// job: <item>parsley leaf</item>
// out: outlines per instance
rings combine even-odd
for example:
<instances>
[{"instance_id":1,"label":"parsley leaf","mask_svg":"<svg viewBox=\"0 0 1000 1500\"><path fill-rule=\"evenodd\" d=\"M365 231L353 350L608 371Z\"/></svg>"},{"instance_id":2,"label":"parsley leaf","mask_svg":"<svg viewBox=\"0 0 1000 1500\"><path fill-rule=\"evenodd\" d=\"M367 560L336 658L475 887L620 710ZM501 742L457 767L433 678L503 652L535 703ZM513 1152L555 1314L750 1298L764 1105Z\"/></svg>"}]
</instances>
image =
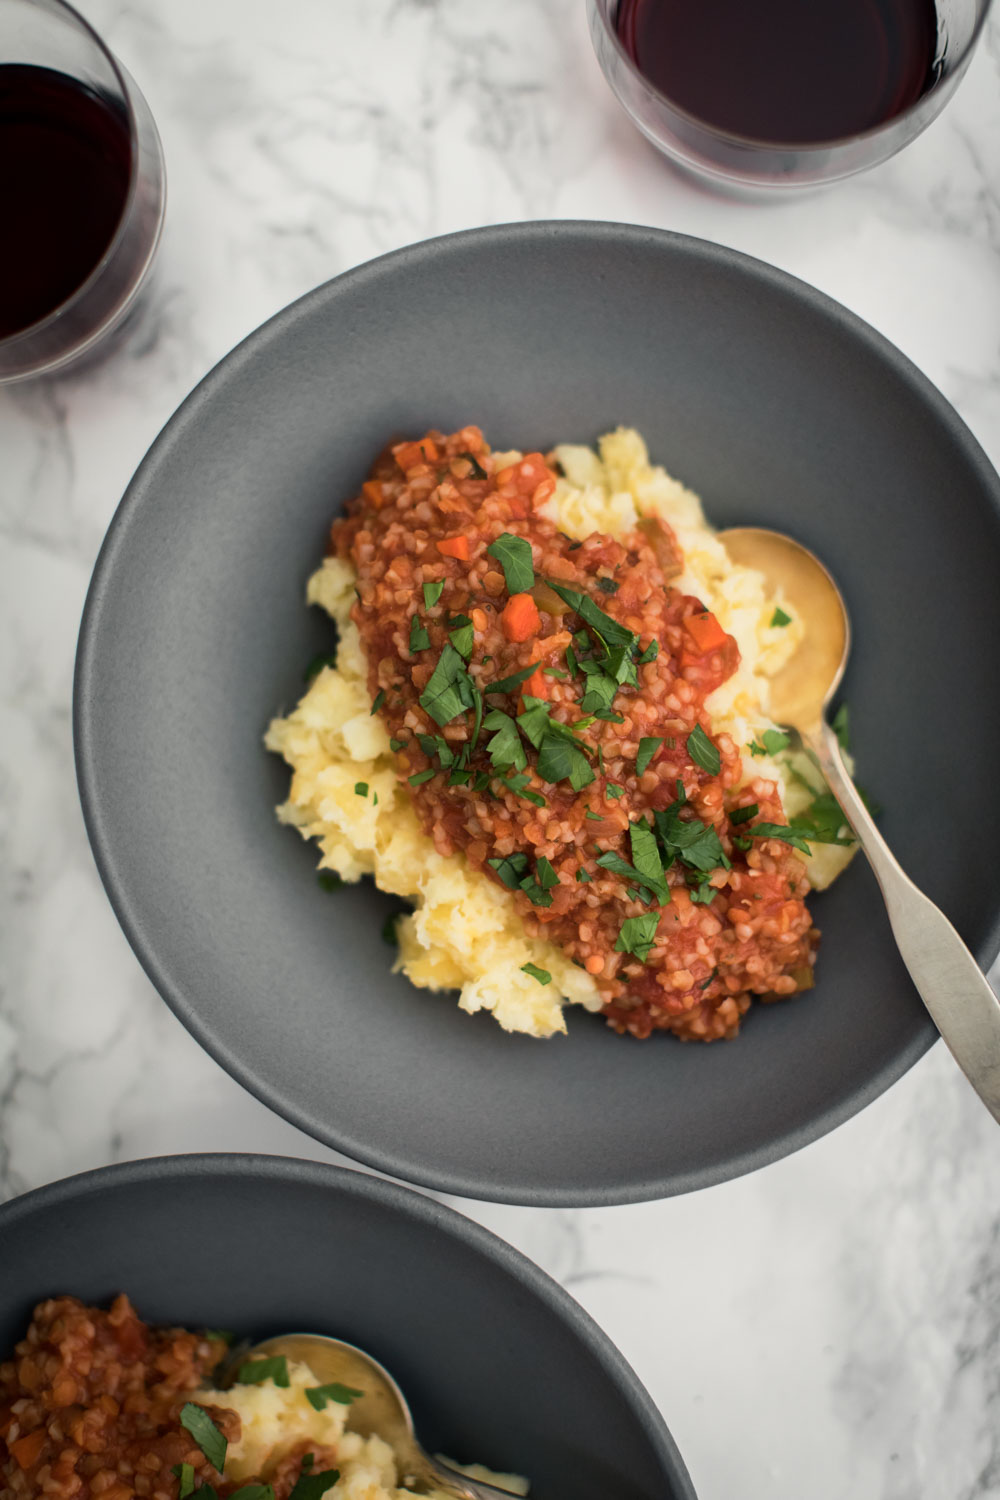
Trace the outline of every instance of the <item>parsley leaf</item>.
<instances>
[{"instance_id":1,"label":"parsley leaf","mask_svg":"<svg viewBox=\"0 0 1000 1500\"><path fill-rule=\"evenodd\" d=\"M503 776L499 778L502 784L517 795L536 806L541 807L546 805L545 798L532 790L528 789L530 777L526 774L521 773L513 777Z\"/></svg>"},{"instance_id":2,"label":"parsley leaf","mask_svg":"<svg viewBox=\"0 0 1000 1500\"><path fill-rule=\"evenodd\" d=\"M393 737L390 740L390 747L392 751L397 752L407 747L408 741Z\"/></svg>"},{"instance_id":3,"label":"parsley leaf","mask_svg":"<svg viewBox=\"0 0 1000 1500\"><path fill-rule=\"evenodd\" d=\"M504 533L487 548L487 553L501 563L509 593L515 594L529 591L534 586L535 578L531 545L527 540L509 533Z\"/></svg>"},{"instance_id":4,"label":"parsley leaf","mask_svg":"<svg viewBox=\"0 0 1000 1500\"><path fill-rule=\"evenodd\" d=\"M622 924L615 946L615 951L634 954L645 964L655 941L659 919L659 913L655 911L628 918Z\"/></svg>"},{"instance_id":5,"label":"parsley leaf","mask_svg":"<svg viewBox=\"0 0 1000 1500\"><path fill-rule=\"evenodd\" d=\"M606 594L611 595L617 593L620 586L618 582L610 578L600 577L597 580L598 587Z\"/></svg>"},{"instance_id":6,"label":"parsley leaf","mask_svg":"<svg viewBox=\"0 0 1000 1500\"><path fill-rule=\"evenodd\" d=\"M408 783L413 786L418 786L424 784L437 774L436 768L430 767L420 772L413 774L408 777Z\"/></svg>"},{"instance_id":7,"label":"parsley leaf","mask_svg":"<svg viewBox=\"0 0 1000 1500\"><path fill-rule=\"evenodd\" d=\"M583 751L571 739L550 731L544 736L539 750L537 762L537 773L544 782L554 783L568 779L574 791L580 791L596 779Z\"/></svg>"},{"instance_id":8,"label":"parsley leaf","mask_svg":"<svg viewBox=\"0 0 1000 1500\"><path fill-rule=\"evenodd\" d=\"M179 1419L181 1424L190 1434L214 1468L221 1473L224 1468L228 1443L226 1438L204 1408L192 1402L186 1402L181 1410Z\"/></svg>"},{"instance_id":9,"label":"parsley leaf","mask_svg":"<svg viewBox=\"0 0 1000 1500\"><path fill-rule=\"evenodd\" d=\"M239 1384L257 1384L272 1378L275 1387L288 1388L290 1384L286 1355L279 1355L271 1357L252 1360L240 1365L236 1379Z\"/></svg>"},{"instance_id":10,"label":"parsley leaf","mask_svg":"<svg viewBox=\"0 0 1000 1500\"><path fill-rule=\"evenodd\" d=\"M308 1453L303 1459L299 1475L289 1497L289 1500L320 1500L324 1493L336 1483L340 1476L340 1470L331 1469L315 1473L310 1472L314 1455ZM307 1465L306 1459L311 1460Z\"/></svg>"},{"instance_id":11,"label":"parsley leaf","mask_svg":"<svg viewBox=\"0 0 1000 1500\"><path fill-rule=\"evenodd\" d=\"M348 1405L363 1395L364 1391L336 1382L332 1382L320 1386L306 1389L305 1393L308 1400L315 1410L322 1411L329 1401L344 1405Z\"/></svg>"},{"instance_id":12,"label":"parsley leaf","mask_svg":"<svg viewBox=\"0 0 1000 1500\"><path fill-rule=\"evenodd\" d=\"M172 1466L171 1471L179 1480L179 1491L178 1500L185 1500L194 1492L194 1469L192 1465L187 1463L183 1463Z\"/></svg>"},{"instance_id":13,"label":"parsley leaf","mask_svg":"<svg viewBox=\"0 0 1000 1500\"><path fill-rule=\"evenodd\" d=\"M559 883L559 878L549 860L542 855L536 862L536 879L543 888L550 889Z\"/></svg>"},{"instance_id":14,"label":"parsley leaf","mask_svg":"<svg viewBox=\"0 0 1000 1500\"><path fill-rule=\"evenodd\" d=\"M580 883L589 883L593 877L587 870L581 867L576 871L576 881Z\"/></svg>"},{"instance_id":15,"label":"parsley leaf","mask_svg":"<svg viewBox=\"0 0 1000 1500\"><path fill-rule=\"evenodd\" d=\"M687 740L687 750L693 761L702 769L711 775L718 775L721 767L721 758L718 749L700 725L696 725Z\"/></svg>"},{"instance_id":16,"label":"parsley leaf","mask_svg":"<svg viewBox=\"0 0 1000 1500\"><path fill-rule=\"evenodd\" d=\"M521 880L527 871L529 863L527 855L522 852L516 852L503 858L489 859L487 862L507 888L515 890L519 887Z\"/></svg>"},{"instance_id":17,"label":"parsley leaf","mask_svg":"<svg viewBox=\"0 0 1000 1500\"><path fill-rule=\"evenodd\" d=\"M311 659L305 670L304 677L307 682L311 682L324 667L336 668L336 656L320 654Z\"/></svg>"},{"instance_id":18,"label":"parsley leaf","mask_svg":"<svg viewBox=\"0 0 1000 1500\"><path fill-rule=\"evenodd\" d=\"M653 757L663 741L663 737L644 737L640 739L636 761L636 772L639 777L644 773Z\"/></svg>"},{"instance_id":19,"label":"parsley leaf","mask_svg":"<svg viewBox=\"0 0 1000 1500\"><path fill-rule=\"evenodd\" d=\"M384 703L386 695L384 688L377 693L372 705L370 712L371 716L375 715Z\"/></svg>"},{"instance_id":20,"label":"parsley leaf","mask_svg":"<svg viewBox=\"0 0 1000 1500\"><path fill-rule=\"evenodd\" d=\"M607 796L615 800L620 799L624 794L625 788L618 784L608 782L605 789Z\"/></svg>"},{"instance_id":21,"label":"parsley leaf","mask_svg":"<svg viewBox=\"0 0 1000 1500\"><path fill-rule=\"evenodd\" d=\"M791 623L792 617L777 605L769 622L771 627L781 627L786 626Z\"/></svg>"},{"instance_id":22,"label":"parsley leaf","mask_svg":"<svg viewBox=\"0 0 1000 1500\"><path fill-rule=\"evenodd\" d=\"M623 647L631 651L637 642L636 635L604 612L590 596L581 593L550 582L552 588L572 610L576 612L599 638L609 651L617 647Z\"/></svg>"},{"instance_id":23,"label":"parsley leaf","mask_svg":"<svg viewBox=\"0 0 1000 1500\"><path fill-rule=\"evenodd\" d=\"M494 766L498 769L512 769L523 772L528 764L515 721L507 714L499 710L491 710L483 721L486 729L494 732L492 738L487 742L486 749Z\"/></svg>"},{"instance_id":24,"label":"parsley leaf","mask_svg":"<svg viewBox=\"0 0 1000 1500\"><path fill-rule=\"evenodd\" d=\"M630 824L630 839L633 862L640 881L660 898L661 904L665 904L670 898L669 888L665 879L662 860L653 829L643 821Z\"/></svg>"},{"instance_id":25,"label":"parsley leaf","mask_svg":"<svg viewBox=\"0 0 1000 1500\"><path fill-rule=\"evenodd\" d=\"M541 985L546 985L550 983L552 977L550 972L537 966L530 962L521 966L521 970L535 979Z\"/></svg>"},{"instance_id":26,"label":"parsley leaf","mask_svg":"<svg viewBox=\"0 0 1000 1500\"><path fill-rule=\"evenodd\" d=\"M750 836L756 838L773 838L787 843L796 849L808 855L811 851L804 835L787 826L766 822L762 822L747 830Z\"/></svg>"},{"instance_id":27,"label":"parsley leaf","mask_svg":"<svg viewBox=\"0 0 1000 1500\"><path fill-rule=\"evenodd\" d=\"M438 603L444 588L444 581L438 581L436 582L425 582L422 586L425 607L431 608Z\"/></svg>"},{"instance_id":28,"label":"parsley leaf","mask_svg":"<svg viewBox=\"0 0 1000 1500\"><path fill-rule=\"evenodd\" d=\"M750 746L751 755L756 757L777 754L788 747L790 740L789 736L780 730L768 729L761 734L760 742L754 740Z\"/></svg>"},{"instance_id":29,"label":"parsley leaf","mask_svg":"<svg viewBox=\"0 0 1000 1500\"><path fill-rule=\"evenodd\" d=\"M449 642L444 647L442 653L426 686L419 699L420 704L432 719L441 727L450 722L464 711L476 707L473 686L468 677L462 657Z\"/></svg>"},{"instance_id":30,"label":"parsley leaf","mask_svg":"<svg viewBox=\"0 0 1000 1500\"><path fill-rule=\"evenodd\" d=\"M418 615L414 614L411 619L410 627L409 648L411 652L417 652L430 648L430 640L429 635Z\"/></svg>"},{"instance_id":31,"label":"parsley leaf","mask_svg":"<svg viewBox=\"0 0 1000 1500\"><path fill-rule=\"evenodd\" d=\"M461 614L453 617L449 622L449 638L454 647L467 660L471 655L474 642L474 627L471 619L467 616Z\"/></svg>"},{"instance_id":32,"label":"parsley leaf","mask_svg":"<svg viewBox=\"0 0 1000 1500\"><path fill-rule=\"evenodd\" d=\"M502 679L496 681L485 686L486 694L503 693L511 693L525 681L536 669L536 664L528 664L530 665Z\"/></svg>"},{"instance_id":33,"label":"parsley leaf","mask_svg":"<svg viewBox=\"0 0 1000 1500\"><path fill-rule=\"evenodd\" d=\"M637 659L637 665L644 665L656 659L659 653L659 641L655 638L641 655Z\"/></svg>"},{"instance_id":34,"label":"parsley leaf","mask_svg":"<svg viewBox=\"0 0 1000 1500\"><path fill-rule=\"evenodd\" d=\"M759 813L759 804L754 804L741 807L730 812L729 816L730 822L734 827L747 822Z\"/></svg>"},{"instance_id":35,"label":"parsley leaf","mask_svg":"<svg viewBox=\"0 0 1000 1500\"><path fill-rule=\"evenodd\" d=\"M368 783L364 782L357 782L354 788L355 794L362 797L367 797L369 789Z\"/></svg>"},{"instance_id":36,"label":"parsley leaf","mask_svg":"<svg viewBox=\"0 0 1000 1500\"><path fill-rule=\"evenodd\" d=\"M837 738L842 752L849 752L850 748L849 739L849 711L847 703L841 703L832 721L832 727Z\"/></svg>"}]
</instances>

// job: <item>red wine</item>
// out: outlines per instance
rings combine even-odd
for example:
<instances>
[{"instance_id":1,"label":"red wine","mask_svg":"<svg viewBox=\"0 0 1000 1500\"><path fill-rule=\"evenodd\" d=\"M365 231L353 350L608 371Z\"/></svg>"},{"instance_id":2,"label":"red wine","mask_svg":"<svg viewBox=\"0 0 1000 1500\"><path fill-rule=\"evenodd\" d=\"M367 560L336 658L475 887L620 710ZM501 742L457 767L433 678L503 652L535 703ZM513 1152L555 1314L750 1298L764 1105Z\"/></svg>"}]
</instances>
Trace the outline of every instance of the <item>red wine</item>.
<instances>
[{"instance_id":1,"label":"red wine","mask_svg":"<svg viewBox=\"0 0 1000 1500\"><path fill-rule=\"evenodd\" d=\"M933 82L938 25L934 0L620 0L616 24L622 43L640 71L668 99L707 124L736 135L777 144L817 144L868 130L895 116L915 102Z\"/></svg>"},{"instance_id":2,"label":"red wine","mask_svg":"<svg viewBox=\"0 0 1000 1500\"><path fill-rule=\"evenodd\" d=\"M21 331L59 307L86 281L111 243L125 207L131 170L131 148L128 119L124 109L63 73L29 64L0 64L0 338Z\"/></svg>"}]
</instances>

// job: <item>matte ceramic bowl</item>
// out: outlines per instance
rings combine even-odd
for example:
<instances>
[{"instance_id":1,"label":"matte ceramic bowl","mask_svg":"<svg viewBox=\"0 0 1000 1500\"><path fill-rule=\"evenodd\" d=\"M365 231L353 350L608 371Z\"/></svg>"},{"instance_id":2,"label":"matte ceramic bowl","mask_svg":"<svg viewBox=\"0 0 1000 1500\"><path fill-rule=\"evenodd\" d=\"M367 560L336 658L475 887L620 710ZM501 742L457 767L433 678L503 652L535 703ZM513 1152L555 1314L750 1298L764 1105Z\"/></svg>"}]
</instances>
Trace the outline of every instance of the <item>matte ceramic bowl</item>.
<instances>
[{"instance_id":1,"label":"matte ceramic bowl","mask_svg":"<svg viewBox=\"0 0 1000 1500\"><path fill-rule=\"evenodd\" d=\"M664 1034L641 1043L614 1035L599 1018L571 1012L568 1036L543 1042L503 1034L489 1016L460 1014L451 995L420 993L396 975L379 934L389 903L367 884L328 896L315 882L316 853L274 818L289 772L260 742L269 717L301 695L305 663L333 645L331 622L302 601L333 515L360 484L386 437L478 422L495 445L543 448L558 439L588 441L619 422L639 427L656 459L701 493L713 523L778 526L816 550L840 582L852 613L856 643L846 681L861 780L883 806L882 829L909 872L946 911L984 964L997 953L996 891L974 854L1000 842L995 764L1000 728L996 643L1000 638L1000 506L997 477L949 405L901 355L859 320L803 284L727 249L649 229L608 224L534 223L487 229L418 245L347 273L285 310L227 357L183 405L147 456L116 515L98 562L82 628L74 704L80 789L95 856L120 921L153 982L197 1038L249 1089L315 1137L390 1174L460 1194L528 1203L589 1204L642 1199L700 1187L769 1162L843 1121L900 1076L936 1037L899 960L874 881L861 858L813 907L823 938L815 990L794 1001L753 1008L737 1042L684 1046Z\"/></svg>"},{"instance_id":2,"label":"matte ceramic bowl","mask_svg":"<svg viewBox=\"0 0 1000 1500\"><path fill-rule=\"evenodd\" d=\"M64 1292L101 1305L123 1290L149 1323L228 1328L254 1339L305 1329L342 1337L374 1354L395 1375L411 1403L418 1433L430 1450L529 1476L532 1500L694 1500L694 1491L663 1421L626 1362L572 1298L516 1251L468 1220L414 1192L356 1172L278 1158L230 1155L162 1158L106 1168L41 1188L0 1208L0 1362L24 1334L36 1301Z\"/></svg>"}]
</instances>

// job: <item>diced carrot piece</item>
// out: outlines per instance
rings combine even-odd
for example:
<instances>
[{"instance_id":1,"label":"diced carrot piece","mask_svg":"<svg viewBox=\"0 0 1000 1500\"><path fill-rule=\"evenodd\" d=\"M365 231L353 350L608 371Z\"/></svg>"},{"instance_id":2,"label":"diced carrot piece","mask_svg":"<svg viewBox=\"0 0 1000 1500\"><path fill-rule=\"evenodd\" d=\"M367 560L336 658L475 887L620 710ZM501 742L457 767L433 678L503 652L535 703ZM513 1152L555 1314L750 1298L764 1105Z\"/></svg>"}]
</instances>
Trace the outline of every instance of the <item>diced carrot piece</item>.
<instances>
[{"instance_id":1,"label":"diced carrot piece","mask_svg":"<svg viewBox=\"0 0 1000 1500\"><path fill-rule=\"evenodd\" d=\"M381 482L376 480L367 480L362 486L363 495L377 508L381 506L383 498L383 491Z\"/></svg>"},{"instance_id":2,"label":"diced carrot piece","mask_svg":"<svg viewBox=\"0 0 1000 1500\"><path fill-rule=\"evenodd\" d=\"M684 627L700 653L704 653L719 649L727 642L727 635L714 614L708 612L688 617L684 622Z\"/></svg>"},{"instance_id":3,"label":"diced carrot piece","mask_svg":"<svg viewBox=\"0 0 1000 1500\"><path fill-rule=\"evenodd\" d=\"M466 536L461 535L437 541L437 548L441 554L452 557L461 561L468 561L470 554L469 540Z\"/></svg>"},{"instance_id":4,"label":"diced carrot piece","mask_svg":"<svg viewBox=\"0 0 1000 1500\"><path fill-rule=\"evenodd\" d=\"M399 444L394 446L391 451L399 467L406 472L418 466L436 462L439 457L439 448L432 438L427 437L418 441Z\"/></svg>"},{"instance_id":5,"label":"diced carrot piece","mask_svg":"<svg viewBox=\"0 0 1000 1500\"><path fill-rule=\"evenodd\" d=\"M528 696L546 700L548 693L548 685L549 679L545 677L542 667L538 666L532 674L522 683L522 701L519 711L524 710L523 697Z\"/></svg>"},{"instance_id":6,"label":"diced carrot piece","mask_svg":"<svg viewBox=\"0 0 1000 1500\"><path fill-rule=\"evenodd\" d=\"M504 633L508 640L514 642L525 642L537 634L541 623L538 608L531 594L526 592L512 595L502 613L501 620Z\"/></svg>"},{"instance_id":7,"label":"diced carrot piece","mask_svg":"<svg viewBox=\"0 0 1000 1500\"><path fill-rule=\"evenodd\" d=\"M39 1428L9 1444L9 1450L23 1471L29 1469L39 1458L46 1439L46 1432L44 1428Z\"/></svg>"}]
</instances>

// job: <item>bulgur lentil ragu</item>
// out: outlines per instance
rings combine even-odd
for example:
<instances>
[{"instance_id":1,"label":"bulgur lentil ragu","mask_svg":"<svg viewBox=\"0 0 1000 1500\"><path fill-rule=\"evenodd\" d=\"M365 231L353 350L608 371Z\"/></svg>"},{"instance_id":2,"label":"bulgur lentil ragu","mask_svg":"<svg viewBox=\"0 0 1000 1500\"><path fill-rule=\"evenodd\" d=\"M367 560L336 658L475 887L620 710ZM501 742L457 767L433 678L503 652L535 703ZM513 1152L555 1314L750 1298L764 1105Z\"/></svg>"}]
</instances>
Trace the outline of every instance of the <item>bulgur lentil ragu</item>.
<instances>
[{"instance_id":1,"label":"bulgur lentil ragu","mask_svg":"<svg viewBox=\"0 0 1000 1500\"><path fill-rule=\"evenodd\" d=\"M358 573L353 615L365 647L373 705L388 727L398 768L426 832L442 855L462 850L472 866L511 890L527 932L552 940L596 979L610 1024L641 1038L663 1028L691 1041L733 1036L753 994L773 999L809 987L818 937L803 901L809 885L774 781L761 777L744 786L741 748L713 729L704 701L736 669L739 649L701 602L672 585L682 565L676 538L663 520L650 517L621 542L601 533L573 542L539 511L554 490L557 475L539 452L499 468L477 427L446 436L437 431L384 452L359 495L331 528L331 545Z\"/></svg>"}]
</instances>

